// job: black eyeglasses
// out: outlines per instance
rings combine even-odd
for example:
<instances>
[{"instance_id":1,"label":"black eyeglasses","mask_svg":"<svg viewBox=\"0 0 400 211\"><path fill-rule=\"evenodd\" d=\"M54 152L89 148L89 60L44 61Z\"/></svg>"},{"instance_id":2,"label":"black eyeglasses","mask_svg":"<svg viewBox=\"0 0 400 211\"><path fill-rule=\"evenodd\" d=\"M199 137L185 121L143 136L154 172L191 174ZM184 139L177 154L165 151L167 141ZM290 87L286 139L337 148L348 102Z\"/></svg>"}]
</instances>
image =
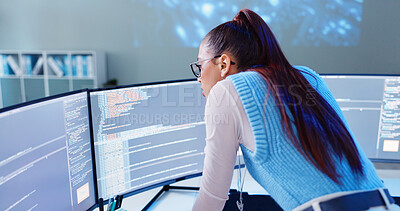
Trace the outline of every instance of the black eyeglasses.
<instances>
[{"instance_id":1,"label":"black eyeglasses","mask_svg":"<svg viewBox=\"0 0 400 211\"><path fill-rule=\"evenodd\" d=\"M202 62L214 59L222 56L223 55L218 55L216 56L215 56L211 58L205 59L195 62L189 64L193 73L195 76L195 77L199 78L201 75L201 66L200 62ZM231 64L233 65L236 63L231 61Z\"/></svg>"}]
</instances>

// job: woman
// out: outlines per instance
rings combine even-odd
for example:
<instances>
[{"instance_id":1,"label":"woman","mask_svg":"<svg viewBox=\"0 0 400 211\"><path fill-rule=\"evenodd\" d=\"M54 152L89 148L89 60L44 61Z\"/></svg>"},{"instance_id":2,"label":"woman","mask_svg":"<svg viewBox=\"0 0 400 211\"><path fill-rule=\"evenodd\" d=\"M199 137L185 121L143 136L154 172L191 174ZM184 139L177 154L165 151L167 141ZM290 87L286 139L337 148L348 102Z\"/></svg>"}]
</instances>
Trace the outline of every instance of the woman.
<instances>
[{"instance_id":1,"label":"woman","mask_svg":"<svg viewBox=\"0 0 400 211\"><path fill-rule=\"evenodd\" d=\"M328 207L338 210L365 210L374 207L395 207L393 200L385 190L381 181L377 175L373 165L355 142L339 107L323 80L313 71L306 67L292 67L286 59L269 27L257 14L250 10L244 9L239 12L232 21L221 24L209 32L200 45L197 62L191 64L192 71L197 76L207 100L205 115L206 119L206 134L205 160L201 188L193 210L222 210L230 187L237 151L240 145L249 173L274 199L285 210L323 210ZM215 121L223 119L228 121Z\"/></svg>"}]
</instances>

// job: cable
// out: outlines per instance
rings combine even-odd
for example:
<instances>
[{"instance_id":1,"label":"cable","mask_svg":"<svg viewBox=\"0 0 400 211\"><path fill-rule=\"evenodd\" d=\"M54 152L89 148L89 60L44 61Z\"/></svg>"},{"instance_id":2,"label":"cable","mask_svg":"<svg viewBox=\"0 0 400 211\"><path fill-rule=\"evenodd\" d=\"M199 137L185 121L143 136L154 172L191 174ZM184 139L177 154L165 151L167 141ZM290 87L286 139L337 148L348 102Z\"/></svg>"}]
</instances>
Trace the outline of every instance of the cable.
<instances>
[{"instance_id":1,"label":"cable","mask_svg":"<svg viewBox=\"0 0 400 211\"><path fill-rule=\"evenodd\" d=\"M242 194L243 191L244 181L246 173L246 165L244 168L244 173L242 178L241 160L241 158L239 155L238 160L239 164L238 173L238 180L237 182L239 194L239 199L236 203L239 210L239 211L243 211L244 210L244 206Z\"/></svg>"}]
</instances>

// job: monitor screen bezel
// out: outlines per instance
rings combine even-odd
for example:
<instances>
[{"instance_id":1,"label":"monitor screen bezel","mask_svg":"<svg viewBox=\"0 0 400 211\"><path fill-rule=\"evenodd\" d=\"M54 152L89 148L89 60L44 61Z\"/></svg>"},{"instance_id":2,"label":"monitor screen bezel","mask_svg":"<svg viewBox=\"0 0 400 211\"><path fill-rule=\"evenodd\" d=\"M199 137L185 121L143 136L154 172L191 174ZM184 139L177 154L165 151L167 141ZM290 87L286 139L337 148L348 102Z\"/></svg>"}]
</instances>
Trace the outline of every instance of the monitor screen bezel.
<instances>
[{"instance_id":1,"label":"monitor screen bezel","mask_svg":"<svg viewBox=\"0 0 400 211\"><path fill-rule=\"evenodd\" d=\"M141 83L126 85L109 87L93 89L90 89L88 93L89 95L89 106L91 110L91 97L90 99L91 93L92 93L104 91L108 91L120 89L131 88L139 88L144 86L161 85L176 83L190 82L194 82L198 79L194 78L190 78L192 79L182 79L174 80L160 81L144 83ZM134 195L150 190L178 182L184 180L193 178L198 177L202 175L202 171L198 173L190 174L161 182L159 183L153 184L145 187L130 191L118 194L125 196L123 197L128 197ZM93 161L96 162L96 153L93 149L94 157ZM92 120L92 112L89 112L90 119ZM107 199L103 199L105 204L109 200ZM91 127L92 133L94 133L92 124L90 127ZM93 148L94 146L94 136L92 136L93 142ZM97 171L96 173L96 179L97 177ZM99 194L98 197L100 197Z\"/></svg>"},{"instance_id":2,"label":"monitor screen bezel","mask_svg":"<svg viewBox=\"0 0 400 211\"><path fill-rule=\"evenodd\" d=\"M37 99L25 102L20 103L13 105L1 108L0 109L0 113L1 113L12 110L35 104L58 98L67 96L84 92L88 92L89 89L79 89L81 90L77 90L63 93Z\"/></svg>"},{"instance_id":3,"label":"monitor screen bezel","mask_svg":"<svg viewBox=\"0 0 400 211\"><path fill-rule=\"evenodd\" d=\"M40 103L46 102L51 100L58 99L64 97L70 96L75 94L86 93L87 100L88 104L88 111L89 129L91 126L91 120L90 115L91 117L89 101L90 100L89 95L89 89L86 88L58 94L25 102L6 107L0 109L0 114L6 112L22 108ZM89 131L90 135L90 140L92 159L93 174L95 201L88 209L88 210L92 210L93 209L97 206L98 202L97 178L95 169L94 154L94 150L93 137L92 130Z\"/></svg>"},{"instance_id":4,"label":"monitor screen bezel","mask_svg":"<svg viewBox=\"0 0 400 211\"><path fill-rule=\"evenodd\" d=\"M339 76L337 77L344 76L350 76L371 77L400 77L400 74L366 74L348 73L319 73L320 76ZM400 163L400 159L392 159L374 158L367 158L370 160L375 163Z\"/></svg>"},{"instance_id":5,"label":"monitor screen bezel","mask_svg":"<svg viewBox=\"0 0 400 211\"><path fill-rule=\"evenodd\" d=\"M153 82L137 83L125 85L120 85L116 86L99 88L93 89L89 89L89 94L93 92L103 91L119 89L127 88L131 88L143 86L158 85L173 83L189 82L193 82L197 80L196 78L191 78L189 79L179 79L175 80L157 81Z\"/></svg>"}]
</instances>

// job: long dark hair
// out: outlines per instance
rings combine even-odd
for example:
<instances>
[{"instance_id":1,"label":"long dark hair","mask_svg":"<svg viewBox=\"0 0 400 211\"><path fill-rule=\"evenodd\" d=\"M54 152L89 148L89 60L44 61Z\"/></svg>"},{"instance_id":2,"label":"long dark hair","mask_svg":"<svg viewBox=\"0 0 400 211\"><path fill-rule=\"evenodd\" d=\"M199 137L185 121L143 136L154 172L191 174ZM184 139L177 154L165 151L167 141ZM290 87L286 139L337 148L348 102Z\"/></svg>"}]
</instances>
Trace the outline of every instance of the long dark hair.
<instances>
[{"instance_id":1,"label":"long dark hair","mask_svg":"<svg viewBox=\"0 0 400 211\"><path fill-rule=\"evenodd\" d=\"M204 40L207 47L217 55L224 53L230 53L235 60L240 71L255 71L262 75L275 99L281 115L283 131L299 152L316 167L338 184L340 176L337 170L335 159L337 156L341 161L344 156L347 160L353 172L359 175L363 175L363 167L360 160L360 155L352 137L342 120L332 107L310 84L303 75L301 70L296 69L288 62L272 32L263 19L251 10L243 9L233 19L216 27L207 34ZM285 105L293 116L294 124L298 134L298 139L295 135L291 120L286 110Z\"/></svg>"}]
</instances>

